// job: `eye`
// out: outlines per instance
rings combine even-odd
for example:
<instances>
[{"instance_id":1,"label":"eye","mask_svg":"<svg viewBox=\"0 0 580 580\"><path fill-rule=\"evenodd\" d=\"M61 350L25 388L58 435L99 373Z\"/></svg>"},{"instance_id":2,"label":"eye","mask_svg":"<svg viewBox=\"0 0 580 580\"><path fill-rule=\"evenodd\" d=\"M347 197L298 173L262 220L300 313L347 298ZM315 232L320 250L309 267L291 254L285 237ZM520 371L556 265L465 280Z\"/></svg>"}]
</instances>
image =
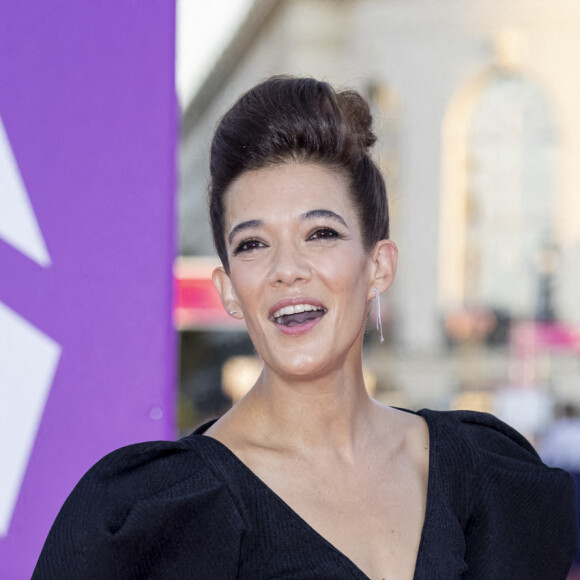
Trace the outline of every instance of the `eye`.
<instances>
[{"instance_id":1,"label":"eye","mask_svg":"<svg viewBox=\"0 0 580 580\"><path fill-rule=\"evenodd\" d=\"M335 239L340 237L339 233L331 228L325 227L323 228L319 228L314 231L306 240L320 240Z\"/></svg>"},{"instance_id":2,"label":"eye","mask_svg":"<svg viewBox=\"0 0 580 580\"><path fill-rule=\"evenodd\" d=\"M240 253L245 252L250 252L254 250L263 247L267 246L261 241L257 239L248 239L242 241L236 248L233 253L234 257Z\"/></svg>"}]
</instances>

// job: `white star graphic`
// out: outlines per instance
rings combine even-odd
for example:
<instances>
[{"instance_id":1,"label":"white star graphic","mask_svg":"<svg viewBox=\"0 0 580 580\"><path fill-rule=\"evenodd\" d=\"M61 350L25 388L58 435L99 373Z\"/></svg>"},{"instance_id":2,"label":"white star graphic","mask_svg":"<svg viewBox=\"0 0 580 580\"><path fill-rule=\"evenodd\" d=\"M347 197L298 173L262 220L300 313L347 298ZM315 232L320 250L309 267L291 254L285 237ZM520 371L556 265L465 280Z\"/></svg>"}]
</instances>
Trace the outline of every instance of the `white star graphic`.
<instances>
[{"instance_id":1,"label":"white star graphic","mask_svg":"<svg viewBox=\"0 0 580 580\"><path fill-rule=\"evenodd\" d=\"M7 535L36 436L61 353L61 346L0 301L0 463L2 470L0 481L0 537ZM0 237L19 251L42 266L47 267L51 265L51 260L0 117Z\"/></svg>"},{"instance_id":2,"label":"white star graphic","mask_svg":"<svg viewBox=\"0 0 580 580\"><path fill-rule=\"evenodd\" d=\"M47 267L51 265L51 260L38 224L11 147L1 117L0 119L0 237L24 254L42 266Z\"/></svg>"}]
</instances>

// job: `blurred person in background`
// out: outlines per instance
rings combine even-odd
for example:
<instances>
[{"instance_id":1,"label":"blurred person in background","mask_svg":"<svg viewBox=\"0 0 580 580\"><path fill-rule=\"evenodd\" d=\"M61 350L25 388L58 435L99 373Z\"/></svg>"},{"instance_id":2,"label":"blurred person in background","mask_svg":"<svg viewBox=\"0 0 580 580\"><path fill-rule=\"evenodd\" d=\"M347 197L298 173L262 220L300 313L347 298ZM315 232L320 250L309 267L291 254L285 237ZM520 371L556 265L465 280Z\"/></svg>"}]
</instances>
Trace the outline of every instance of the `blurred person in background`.
<instances>
[{"instance_id":1,"label":"blurred person in background","mask_svg":"<svg viewBox=\"0 0 580 580\"><path fill-rule=\"evenodd\" d=\"M547 430L539 442L538 451L544 462L550 466L563 468L570 472L576 483L576 497L577 525L580 526L580 410L573 403L564 403L557 411L555 420ZM574 559L573 570L569 578L580 579L580 549Z\"/></svg>"},{"instance_id":2,"label":"blurred person in background","mask_svg":"<svg viewBox=\"0 0 580 580\"><path fill-rule=\"evenodd\" d=\"M570 403L566 403L559 408L556 414L556 418L547 430L541 439L538 447L539 453L545 463L551 466L563 468L571 472L575 472L580 474L580 411L576 406Z\"/></svg>"},{"instance_id":3,"label":"blurred person in background","mask_svg":"<svg viewBox=\"0 0 580 580\"><path fill-rule=\"evenodd\" d=\"M529 443L518 433L491 415L469 412L407 411L382 405L368 396L362 373L362 344L371 303L375 302L380 335L380 296L393 284L398 250L390 238L385 183L370 154L375 139L368 105L359 94L308 78L272 77L243 95L220 121L211 148L210 212L215 245L223 265L214 272L214 281L228 314L244 321L265 367L251 391L220 419L207 423L179 442L151 442L123 448L104 458L85 475L60 511L37 565L34 578L361 579L565 579L576 550L573 480L565 471L545 466Z\"/></svg>"}]
</instances>

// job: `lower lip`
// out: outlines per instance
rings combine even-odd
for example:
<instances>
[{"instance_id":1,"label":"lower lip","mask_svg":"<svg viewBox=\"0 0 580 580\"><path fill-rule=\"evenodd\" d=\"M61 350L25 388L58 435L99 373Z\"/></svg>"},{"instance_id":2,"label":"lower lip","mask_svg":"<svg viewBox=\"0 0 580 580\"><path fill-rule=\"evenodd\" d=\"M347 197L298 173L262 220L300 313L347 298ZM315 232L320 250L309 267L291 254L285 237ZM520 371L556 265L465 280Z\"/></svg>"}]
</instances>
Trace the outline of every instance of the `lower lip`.
<instances>
[{"instance_id":1,"label":"lower lip","mask_svg":"<svg viewBox=\"0 0 580 580\"><path fill-rule=\"evenodd\" d=\"M321 316L305 323L301 325L291 326L286 326L279 324L274 323L277 329L279 329L283 333L287 335L293 336L297 336L305 334L312 330L325 316Z\"/></svg>"}]
</instances>

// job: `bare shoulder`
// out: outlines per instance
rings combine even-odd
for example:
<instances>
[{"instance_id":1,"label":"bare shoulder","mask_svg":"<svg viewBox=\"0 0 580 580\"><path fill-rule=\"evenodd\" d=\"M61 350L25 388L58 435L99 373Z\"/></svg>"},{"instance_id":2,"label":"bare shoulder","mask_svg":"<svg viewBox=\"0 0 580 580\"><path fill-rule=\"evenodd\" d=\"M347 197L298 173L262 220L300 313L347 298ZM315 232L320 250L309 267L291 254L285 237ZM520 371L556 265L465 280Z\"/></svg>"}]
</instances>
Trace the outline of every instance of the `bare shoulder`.
<instances>
[{"instance_id":1,"label":"bare shoulder","mask_svg":"<svg viewBox=\"0 0 580 580\"><path fill-rule=\"evenodd\" d=\"M239 405L233 407L206 430L204 435L214 438L228 448L239 458L246 463L249 455L255 446L252 439L255 434L255 424L252 423L246 413L240 412Z\"/></svg>"},{"instance_id":2,"label":"bare shoulder","mask_svg":"<svg viewBox=\"0 0 580 580\"><path fill-rule=\"evenodd\" d=\"M385 416L386 436L395 443L395 454L401 458L407 459L423 478L427 477L429 462L429 428L425 419L416 413L381 405L382 411Z\"/></svg>"},{"instance_id":3,"label":"bare shoulder","mask_svg":"<svg viewBox=\"0 0 580 580\"><path fill-rule=\"evenodd\" d=\"M235 414L232 417L232 412L231 410L221 417L204 432L204 435L211 437L219 441L229 447L237 440L239 440L239 436L240 428L236 419Z\"/></svg>"}]
</instances>

